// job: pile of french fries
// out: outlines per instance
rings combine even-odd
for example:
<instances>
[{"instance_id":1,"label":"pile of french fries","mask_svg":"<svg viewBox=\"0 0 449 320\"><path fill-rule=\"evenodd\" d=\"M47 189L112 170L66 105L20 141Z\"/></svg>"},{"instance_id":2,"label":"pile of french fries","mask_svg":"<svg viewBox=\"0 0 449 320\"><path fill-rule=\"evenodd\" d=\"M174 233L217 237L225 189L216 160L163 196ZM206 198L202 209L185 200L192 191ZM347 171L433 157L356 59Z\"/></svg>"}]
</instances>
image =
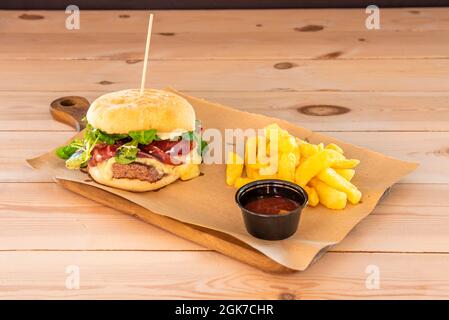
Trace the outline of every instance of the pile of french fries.
<instances>
[{"instance_id":1,"label":"pile of french fries","mask_svg":"<svg viewBox=\"0 0 449 320\"><path fill-rule=\"evenodd\" d=\"M264 127L265 135L250 137L246 140L244 159L235 152L229 152L226 162L226 184L238 188L250 182L263 179L280 179L295 183L304 188L308 194L309 200L308 205L314 207L320 203L329 209L344 209L348 202L355 205L360 202L362 195L358 189L351 181L355 174L354 168L361 162L356 159L346 159L343 149L332 143L325 146L323 143L313 144L290 135L287 131L282 129L275 123ZM269 156L272 151L277 149L277 156ZM277 148L272 148L275 143Z\"/></svg>"}]
</instances>

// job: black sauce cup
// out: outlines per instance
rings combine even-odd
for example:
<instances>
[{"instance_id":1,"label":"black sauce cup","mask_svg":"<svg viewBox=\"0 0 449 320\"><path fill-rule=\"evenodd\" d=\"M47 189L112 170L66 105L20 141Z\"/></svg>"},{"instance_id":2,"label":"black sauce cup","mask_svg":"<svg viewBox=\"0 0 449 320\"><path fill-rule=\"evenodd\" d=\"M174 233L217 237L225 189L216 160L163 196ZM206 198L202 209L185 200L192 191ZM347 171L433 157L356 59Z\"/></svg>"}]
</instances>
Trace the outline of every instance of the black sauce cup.
<instances>
[{"instance_id":1,"label":"black sauce cup","mask_svg":"<svg viewBox=\"0 0 449 320\"><path fill-rule=\"evenodd\" d=\"M266 240L280 240L285 239L293 235L297 230L302 209L307 205L308 197L304 189L297 185L283 180L271 179L255 181L245 185L238 190L234 197L242 212L245 225L248 232L255 237ZM262 214L250 211L245 208L248 203L253 200L268 196L280 196L294 201L299 205L295 210L281 214Z\"/></svg>"}]
</instances>

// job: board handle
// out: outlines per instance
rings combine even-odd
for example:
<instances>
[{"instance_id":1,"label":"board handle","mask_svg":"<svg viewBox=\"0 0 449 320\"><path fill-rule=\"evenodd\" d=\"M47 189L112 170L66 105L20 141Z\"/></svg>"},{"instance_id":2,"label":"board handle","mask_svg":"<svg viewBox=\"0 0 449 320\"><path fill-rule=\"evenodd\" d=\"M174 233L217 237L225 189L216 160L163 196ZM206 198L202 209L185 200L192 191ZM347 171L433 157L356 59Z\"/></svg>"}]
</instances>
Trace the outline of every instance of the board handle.
<instances>
[{"instance_id":1,"label":"board handle","mask_svg":"<svg viewBox=\"0 0 449 320\"><path fill-rule=\"evenodd\" d=\"M55 120L66 124L72 127L78 131L84 130L86 123L83 119L86 115L88 109L90 105L89 101L85 98L80 96L66 96L57 99L50 103L50 112L52 116Z\"/></svg>"}]
</instances>

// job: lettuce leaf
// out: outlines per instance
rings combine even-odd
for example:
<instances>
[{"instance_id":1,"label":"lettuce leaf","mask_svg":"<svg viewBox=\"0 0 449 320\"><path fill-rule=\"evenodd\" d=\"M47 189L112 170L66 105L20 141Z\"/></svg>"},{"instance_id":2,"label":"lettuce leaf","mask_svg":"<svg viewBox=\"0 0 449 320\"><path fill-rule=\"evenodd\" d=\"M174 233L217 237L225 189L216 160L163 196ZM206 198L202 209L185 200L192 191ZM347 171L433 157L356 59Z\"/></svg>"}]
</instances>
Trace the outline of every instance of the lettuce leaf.
<instances>
[{"instance_id":1,"label":"lettuce leaf","mask_svg":"<svg viewBox=\"0 0 449 320\"><path fill-rule=\"evenodd\" d=\"M68 169L78 169L87 166L87 163L90 158L90 154L88 153L86 149L82 148L83 149L79 149L68 159L67 159L65 164Z\"/></svg>"},{"instance_id":2,"label":"lettuce leaf","mask_svg":"<svg viewBox=\"0 0 449 320\"><path fill-rule=\"evenodd\" d=\"M201 130L202 132L202 126L200 120L196 120L195 123L195 131L193 131L187 132L182 135L182 139L184 140L191 141L195 141L198 147L198 154L202 156L206 150L208 143L202 139Z\"/></svg>"},{"instance_id":3,"label":"lettuce leaf","mask_svg":"<svg viewBox=\"0 0 449 320\"><path fill-rule=\"evenodd\" d=\"M135 131L131 131L130 130L129 135L133 140L138 142L140 144L147 145L156 140L157 136L157 134L156 136L157 131L153 129L149 130Z\"/></svg>"},{"instance_id":4,"label":"lettuce leaf","mask_svg":"<svg viewBox=\"0 0 449 320\"><path fill-rule=\"evenodd\" d=\"M100 130L93 127L89 124L87 124L86 129L84 135L85 139L92 141L98 140L98 141L111 145L115 144L117 140L120 140L128 137L128 135L124 134L108 134Z\"/></svg>"},{"instance_id":5,"label":"lettuce leaf","mask_svg":"<svg viewBox=\"0 0 449 320\"><path fill-rule=\"evenodd\" d=\"M86 166L91 157L91 152L97 143L105 143L111 146L120 140L127 139L130 141L122 145L117 151L115 158L118 163L123 164L128 164L133 162L137 159L137 155L139 151L138 144L147 145L154 141L161 140L157 135L157 131L153 129L149 130L132 131L127 134L109 134L95 128L91 124L87 124L84 134L84 139L77 139L73 141L68 145L57 148L55 152L59 158L66 160L66 167L72 169L78 169ZM182 135L182 139L190 140L195 140L198 146L198 151L201 156L207 146L207 142L203 141L201 137L201 124L197 119L195 131L188 132Z\"/></svg>"},{"instance_id":6,"label":"lettuce leaf","mask_svg":"<svg viewBox=\"0 0 449 320\"><path fill-rule=\"evenodd\" d=\"M78 169L84 167L86 167L91 157L91 152L97 143L99 139L96 136L95 140L87 139L82 140L82 142L81 147L66 160L66 167L70 169Z\"/></svg>"},{"instance_id":7,"label":"lettuce leaf","mask_svg":"<svg viewBox=\"0 0 449 320\"><path fill-rule=\"evenodd\" d=\"M65 160L69 159L77 150L83 147L83 141L79 139L74 139L70 144L66 146L62 146L56 149L55 152L58 157Z\"/></svg>"},{"instance_id":8,"label":"lettuce leaf","mask_svg":"<svg viewBox=\"0 0 449 320\"><path fill-rule=\"evenodd\" d=\"M137 146L138 146L138 142L135 140L132 141L123 145L119 148L118 149L116 154L115 157L116 162L122 164L128 164L133 162L137 159L137 155L139 150Z\"/></svg>"}]
</instances>

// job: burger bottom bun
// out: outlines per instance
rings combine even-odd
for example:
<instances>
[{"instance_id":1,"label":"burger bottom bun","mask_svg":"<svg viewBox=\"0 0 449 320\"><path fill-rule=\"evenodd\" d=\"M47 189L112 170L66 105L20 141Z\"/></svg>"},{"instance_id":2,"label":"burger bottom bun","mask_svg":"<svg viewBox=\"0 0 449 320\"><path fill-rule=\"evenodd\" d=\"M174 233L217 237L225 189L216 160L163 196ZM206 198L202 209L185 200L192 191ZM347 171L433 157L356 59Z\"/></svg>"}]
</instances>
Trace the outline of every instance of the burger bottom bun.
<instances>
[{"instance_id":1,"label":"burger bottom bun","mask_svg":"<svg viewBox=\"0 0 449 320\"><path fill-rule=\"evenodd\" d=\"M157 162L156 168L164 172L164 177L153 183L137 179L119 178L121 179L113 178L112 168L112 164L116 162L114 158L110 158L109 160L100 163L94 167L88 167L88 171L91 177L97 182L107 186L129 191L138 192L142 192L154 190L161 188L173 182L179 178L179 174L170 166Z\"/></svg>"}]
</instances>

